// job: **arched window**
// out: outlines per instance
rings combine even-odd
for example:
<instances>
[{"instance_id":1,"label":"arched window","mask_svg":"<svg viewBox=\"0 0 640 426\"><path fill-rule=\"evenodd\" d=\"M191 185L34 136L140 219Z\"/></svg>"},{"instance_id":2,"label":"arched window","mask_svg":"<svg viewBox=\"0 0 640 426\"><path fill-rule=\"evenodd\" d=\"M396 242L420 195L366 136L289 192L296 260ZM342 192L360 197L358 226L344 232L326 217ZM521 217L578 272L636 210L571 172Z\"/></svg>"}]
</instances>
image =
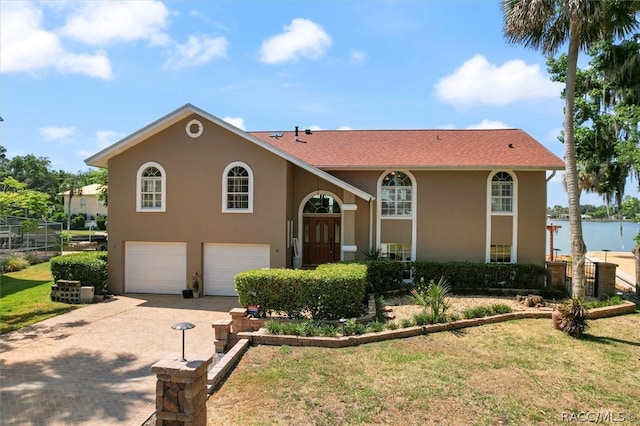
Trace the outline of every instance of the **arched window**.
<instances>
[{"instance_id":1,"label":"arched window","mask_svg":"<svg viewBox=\"0 0 640 426\"><path fill-rule=\"evenodd\" d=\"M328 195L324 194L317 194L308 200L305 204L303 211L303 213L320 213L337 214L341 212L339 205L334 198Z\"/></svg>"},{"instance_id":2,"label":"arched window","mask_svg":"<svg viewBox=\"0 0 640 426\"><path fill-rule=\"evenodd\" d=\"M223 174L223 212L236 212L251 213L253 210L253 177L252 172L248 165L240 162L234 162L226 167Z\"/></svg>"},{"instance_id":3,"label":"arched window","mask_svg":"<svg viewBox=\"0 0 640 426\"><path fill-rule=\"evenodd\" d=\"M154 212L162 212L166 211L166 175L164 169L158 163L146 163L139 168L137 175L137 211Z\"/></svg>"},{"instance_id":4,"label":"arched window","mask_svg":"<svg viewBox=\"0 0 640 426\"><path fill-rule=\"evenodd\" d=\"M410 177L404 173L399 171L395 171L388 174L382 179L381 186L381 215L384 217L412 217L412 183Z\"/></svg>"},{"instance_id":5,"label":"arched window","mask_svg":"<svg viewBox=\"0 0 640 426\"><path fill-rule=\"evenodd\" d=\"M491 210L495 213L513 213L513 202L514 188L512 176L506 172L498 172L493 176L491 186Z\"/></svg>"}]
</instances>

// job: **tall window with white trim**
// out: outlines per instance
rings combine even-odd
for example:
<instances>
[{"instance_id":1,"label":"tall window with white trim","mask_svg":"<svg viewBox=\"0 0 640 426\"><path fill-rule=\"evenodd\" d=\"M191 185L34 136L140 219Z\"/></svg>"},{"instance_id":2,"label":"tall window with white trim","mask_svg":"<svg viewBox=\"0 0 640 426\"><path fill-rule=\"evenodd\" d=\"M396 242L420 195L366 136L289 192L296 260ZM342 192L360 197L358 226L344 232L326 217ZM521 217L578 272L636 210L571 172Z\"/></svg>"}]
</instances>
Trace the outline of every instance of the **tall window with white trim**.
<instances>
[{"instance_id":1,"label":"tall window with white trim","mask_svg":"<svg viewBox=\"0 0 640 426\"><path fill-rule=\"evenodd\" d=\"M166 176L163 168L158 163L146 163L138 169L137 180L137 211L146 211L163 212L166 208Z\"/></svg>"},{"instance_id":2,"label":"tall window with white trim","mask_svg":"<svg viewBox=\"0 0 640 426\"><path fill-rule=\"evenodd\" d=\"M412 183L410 178L404 173L397 170L386 175L383 179L381 185L381 215L384 217L411 217L412 213Z\"/></svg>"},{"instance_id":3,"label":"tall window with white trim","mask_svg":"<svg viewBox=\"0 0 640 426\"><path fill-rule=\"evenodd\" d=\"M223 184L223 211L228 212L253 212L253 177L251 169L244 163L237 162L229 165L224 171Z\"/></svg>"},{"instance_id":4,"label":"tall window with white trim","mask_svg":"<svg viewBox=\"0 0 640 426\"><path fill-rule=\"evenodd\" d=\"M493 213L513 213L513 178L508 172L498 172L492 177L491 194L491 207Z\"/></svg>"}]
</instances>

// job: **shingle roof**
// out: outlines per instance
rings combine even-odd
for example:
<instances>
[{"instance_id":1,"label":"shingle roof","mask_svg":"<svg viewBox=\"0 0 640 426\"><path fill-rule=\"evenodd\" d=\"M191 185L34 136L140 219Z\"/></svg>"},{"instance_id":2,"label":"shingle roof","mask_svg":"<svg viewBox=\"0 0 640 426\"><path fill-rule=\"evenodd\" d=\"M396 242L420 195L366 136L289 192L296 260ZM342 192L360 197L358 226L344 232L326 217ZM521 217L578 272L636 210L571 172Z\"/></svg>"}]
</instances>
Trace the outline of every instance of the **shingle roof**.
<instances>
[{"instance_id":1,"label":"shingle roof","mask_svg":"<svg viewBox=\"0 0 640 426\"><path fill-rule=\"evenodd\" d=\"M318 168L326 170L346 169L399 168L422 169L493 169L497 168L543 170L564 170L564 162L521 129L493 129L491 130L338 130L334 131L322 130L306 134L302 129L296 142L294 131L278 132L248 132L267 143Z\"/></svg>"}]
</instances>

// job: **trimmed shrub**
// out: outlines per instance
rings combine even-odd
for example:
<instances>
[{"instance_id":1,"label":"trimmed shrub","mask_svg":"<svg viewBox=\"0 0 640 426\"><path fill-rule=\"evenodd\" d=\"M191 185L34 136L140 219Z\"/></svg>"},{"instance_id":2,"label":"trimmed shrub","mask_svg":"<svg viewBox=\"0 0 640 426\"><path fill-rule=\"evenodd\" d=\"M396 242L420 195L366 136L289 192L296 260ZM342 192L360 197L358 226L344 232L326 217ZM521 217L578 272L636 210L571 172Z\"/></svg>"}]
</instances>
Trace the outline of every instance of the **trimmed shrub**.
<instances>
[{"instance_id":1,"label":"trimmed shrub","mask_svg":"<svg viewBox=\"0 0 640 426\"><path fill-rule=\"evenodd\" d=\"M396 290L404 288L403 275L405 264L401 262L390 260L370 260L363 262L367 267L367 274L368 292L377 296L392 290Z\"/></svg>"},{"instance_id":2,"label":"trimmed shrub","mask_svg":"<svg viewBox=\"0 0 640 426\"><path fill-rule=\"evenodd\" d=\"M82 286L93 286L97 295L104 295L108 293L107 282L107 252L85 252L61 256L54 257L50 260L51 272L55 283L58 280L63 280L80 281Z\"/></svg>"},{"instance_id":3,"label":"trimmed shrub","mask_svg":"<svg viewBox=\"0 0 640 426\"><path fill-rule=\"evenodd\" d=\"M335 320L344 317L348 318L360 316L363 311L363 302L366 290L366 266L359 264L323 264L310 274L310 279L305 281L306 293L306 307L313 319L326 320Z\"/></svg>"},{"instance_id":4,"label":"trimmed shrub","mask_svg":"<svg viewBox=\"0 0 640 426\"><path fill-rule=\"evenodd\" d=\"M258 316L264 317L270 314L284 314L290 318L301 318L306 312L315 320L329 320L359 316L362 312L366 286L366 266L355 263L347 264L326 264L320 266L315 270L267 269L246 271L236 275L235 282L240 304L244 306L254 305L258 307Z\"/></svg>"},{"instance_id":5,"label":"trimmed shrub","mask_svg":"<svg viewBox=\"0 0 640 426\"><path fill-rule=\"evenodd\" d=\"M253 305L258 307L257 316L264 317L270 314L285 314L290 318L301 318L305 305L305 293L304 284L309 278L308 271L285 269L262 269L242 272L235 276L235 286L238 293L239 303L243 306Z\"/></svg>"},{"instance_id":6,"label":"trimmed shrub","mask_svg":"<svg viewBox=\"0 0 640 426\"><path fill-rule=\"evenodd\" d=\"M452 292L456 294L499 294L506 293L512 290L533 290L543 291L545 287L545 280L548 272L543 266L528 264L502 264L459 262L413 262L412 266L414 285L419 284L422 278L427 282L443 277L451 284Z\"/></svg>"}]
</instances>

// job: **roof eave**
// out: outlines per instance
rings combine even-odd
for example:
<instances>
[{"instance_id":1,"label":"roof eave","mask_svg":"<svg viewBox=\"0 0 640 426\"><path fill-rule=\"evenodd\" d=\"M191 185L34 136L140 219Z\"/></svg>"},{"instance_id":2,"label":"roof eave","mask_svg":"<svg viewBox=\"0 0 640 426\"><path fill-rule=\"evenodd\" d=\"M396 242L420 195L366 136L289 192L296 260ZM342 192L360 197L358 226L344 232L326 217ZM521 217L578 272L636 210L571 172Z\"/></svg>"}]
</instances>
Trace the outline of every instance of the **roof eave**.
<instances>
[{"instance_id":1,"label":"roof eave","mask_svg":"<svg viewBox=\"0 0 640 426\"><path fill-rule=\"evenodd\" d=\"M435 166L413 165L382 165L353 166L347 165L316 165L316 167L322 170L333 171L341 171L380 170L397 169L412 170L435 171L488 171L500 169L516 170L521 171L547 171L554 170L558 171L565 170L565 166L555 165L526 166L520 165L485 165L481 166L475 165L459 165L445 166L441 165Z\"/></svg>"},{"instance_id":2,"label":"roof eave","mask_svg":"<svg viewBox=\"0 0 640 426\"><path fill-rule=\"evenodd\" d=\"M320 169L271 145L266 143L257 137L238 128L195 106L188 103L148 125L88 158L84 161L88 165L103 168L108 168L108 163L110 159L165 129L192 114L196 114L233 133L302 168L307 171L340 187L368 202L376 198L372 195L331 175Z\"/></svg>"}]
</instances>

